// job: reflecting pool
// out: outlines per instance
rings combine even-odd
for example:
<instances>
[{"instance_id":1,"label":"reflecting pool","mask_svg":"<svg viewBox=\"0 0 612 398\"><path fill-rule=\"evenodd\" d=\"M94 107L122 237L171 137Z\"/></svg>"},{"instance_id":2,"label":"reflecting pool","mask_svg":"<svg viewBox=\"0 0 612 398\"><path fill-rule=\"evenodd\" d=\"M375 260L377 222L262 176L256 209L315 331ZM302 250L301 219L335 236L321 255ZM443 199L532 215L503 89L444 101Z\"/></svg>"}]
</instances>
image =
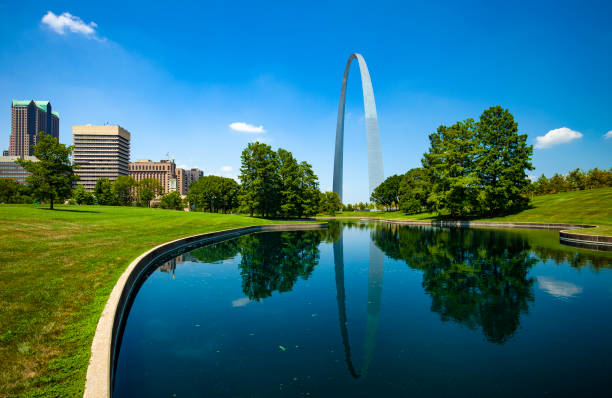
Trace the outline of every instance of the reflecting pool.
<instances>
[{"instance_id":1,"label":"reflecting pool","mask_svg":"<svg viewBox=\"0 0 612 398\"><path fill-rule=\"evenodd\" d=\"M612 253L597 252L560 245L557 231L429 228L371 223L330 223L329 229L250 234L176 254L152 265L131 302L118 343L113 380L113 397L199 397L203 396L240 397L309 396L315 397L478 396L610 396L612 388Z\"/></svg>"}]
</instances>

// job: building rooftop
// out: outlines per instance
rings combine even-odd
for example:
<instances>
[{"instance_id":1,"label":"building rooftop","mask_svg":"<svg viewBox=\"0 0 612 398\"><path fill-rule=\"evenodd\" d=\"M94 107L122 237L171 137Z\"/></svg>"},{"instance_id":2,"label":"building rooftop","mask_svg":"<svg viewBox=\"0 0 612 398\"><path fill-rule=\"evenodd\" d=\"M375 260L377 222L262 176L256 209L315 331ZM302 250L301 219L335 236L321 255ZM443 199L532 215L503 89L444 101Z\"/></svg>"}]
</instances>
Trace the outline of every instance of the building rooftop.
<instances>
[{"instance_id":1,"label":"building rooftop","mask_svg":"<svg viewBox=\"0 0 612 398\"><path fill-rule=\"evenodd\" d=\"M18 159L23 157L17 156L0 156L0 163L14 162ZM34 156L23 156L24 160L37 161L39 160Z\"/></svg>"},{"instance_id":2,"label":"building rooftop","mask_svg":"<svg viewBox=\"0 0 612 398\"><path fill-rule=\"evenodd\" d=\"M38 109L43 110L43 111L47 112L47 108L50 102L51 101L21 100L12 100L12 107L27 107L32 102L34 102ZM59 119L59 113L55 111L50 112Z\"/></svg>"}]
</instances>

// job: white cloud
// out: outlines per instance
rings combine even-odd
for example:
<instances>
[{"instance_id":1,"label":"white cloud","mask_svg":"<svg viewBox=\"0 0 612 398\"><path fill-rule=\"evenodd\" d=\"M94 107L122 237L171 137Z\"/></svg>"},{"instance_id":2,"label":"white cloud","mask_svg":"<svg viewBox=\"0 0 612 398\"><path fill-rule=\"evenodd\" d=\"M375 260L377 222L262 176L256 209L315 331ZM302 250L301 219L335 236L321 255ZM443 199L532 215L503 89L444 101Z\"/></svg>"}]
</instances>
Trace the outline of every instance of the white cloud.
<instances>
[{"instance_id":1,"label":"white cloud","mask_svg":"<svg viewBox=\"0 0 612 398\"><path fill-rule=\"evenodd\" d=\"M230 129L237 131L247 133L255 133L253 134L261 133L265 133L266 131L261 124L260 126L255 126L247 123L241 122L234 122L229 125Z\"/></svg>"},{"instance_id":2,"label":"white cloud","mask_svg":"<svg viewBox=\"0 0 612 398\"><path fill-rule=\"evenodd\" d=\"M58 34L62 35L69 31L73 33L82 34L88 37L95 37L97 24L93 22L86 24L82 19L67 12L63 13L59 16L50 11L48 11L42 18L41 22L49 27Z\"/></svg>"},{"instance_id":3,"label":"white cloud","mask_svg":"<svg viewBox=\"0 0 612 398\"><path fill-rule=\"evenodd\" d=\"M612 130L611 130L607 132L604 136L605 139L612 139Z\"/></svg>"},{"instance_id":4,"label":"white cloud","mask_svg":"<svg viewBox=\"0 0 612 398\"><path fill-rule=\"evenodd\" d=\"M557 298L567 299L579 294L583 292L583 288L572 283L563 281L558 281L553 278L547 277L539 277L537 278L539 285L539 287L551 295Z\"/></svg>"},{"instance_id":5,"label":"white cloud","mask_svg":"<svg viewBox=\"0 0 612 398\"><path fill-rule=\"evenodd\" d=\"M226 172L227 173L232 171L233 169L233 167L231 166L223 166L220 168L222 172Z\"/></svg>"},{"instance_id":6,"label":"white cloud","mask_svg":"<svg viewBox=\"0 0 612 398\"><path fill-rule=\"evenodd\" d=\"M543 136L536 137L536 141L535 148L549 148L553 146L569 142L582 137L583 135L582 133L572 130L566 127L562 127L550 131Z\"/></svg>"},{"instance_id":7,"label":"white cloud","mask_svg":"<svg viewBox=\"0 0 612 398\"><path fill-rule=\"evenodd\" d=\"M250 299L246 297L242 297L244 298L235 299L237 300L232 301L232 306L235 307L241 307L245 306L250 303Z\"/></svg>"}]
</instances>

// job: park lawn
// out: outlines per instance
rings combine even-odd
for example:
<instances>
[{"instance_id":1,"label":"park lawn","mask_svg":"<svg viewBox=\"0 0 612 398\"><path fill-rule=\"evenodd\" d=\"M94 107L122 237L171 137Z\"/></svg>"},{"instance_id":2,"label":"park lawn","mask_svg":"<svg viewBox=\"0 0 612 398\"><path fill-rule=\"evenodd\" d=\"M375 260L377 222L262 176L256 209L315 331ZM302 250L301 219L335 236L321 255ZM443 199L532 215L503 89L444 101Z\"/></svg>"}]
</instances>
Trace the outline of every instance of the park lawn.
<instances>
[{"instance_id":1,"label":"park lawn","mask_svg":"<svg viewBox=\"0 0 612 398\"><path fill-rule=\"evenodd\" d=\"M469 219L473 221L529 222L554 223L587 224L597 225L600 227L574 230L579 233L590 234L612 235L612 188L599 188L590 190L567 192L532 197L530 208L517 213L501 217ZM389 219L429 220L447 219L430 213L424 213L413 215L407 215L400 211L388 212L372 211L374 212L352 212L338 213L336 217L369 217Z\"/></svg>"},{"instance_id":2,"label":"park lawn","mask_svg":"<svg viewBox=\"0 0 612 398\"><path fill-rule=\"evenodd\" d=\"M279 223L280 222L235 215L227 215L129 207L81 206L57 206L57 210L51 211L45 207L29 205L0 205L0 386L0 396L82 396L92 340L100 314L116 281L130 262L144 252L164 242L200 233L254 225Z\"/></svg>"}]
</instances>

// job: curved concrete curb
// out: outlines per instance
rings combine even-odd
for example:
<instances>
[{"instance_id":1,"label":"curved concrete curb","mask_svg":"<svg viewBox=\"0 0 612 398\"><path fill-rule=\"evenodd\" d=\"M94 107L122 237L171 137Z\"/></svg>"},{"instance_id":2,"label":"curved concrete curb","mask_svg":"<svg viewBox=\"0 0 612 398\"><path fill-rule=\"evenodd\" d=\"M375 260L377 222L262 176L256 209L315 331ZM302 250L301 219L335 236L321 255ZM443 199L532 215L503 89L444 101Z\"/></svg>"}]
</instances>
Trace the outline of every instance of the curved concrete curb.
<instances>
[{"instance_id":1,"label":"curved concrete curb","mask_svg":"<svg viewBox=\"0 0 612 398\"><path fill-rule=\"evenodd\" d=\"M124 311L137 281L150 264L163 255L170 251L193 245L193 246L255 232L281 231L319 229L327 227L327 223L311 223L309 224L280 224L245 227L196 235L164 243L144 253L134 260L130 264L117 281L107 301L97 325L91 348L91 356L87 372L84 394L86 398L111 398L111 376L116 337L120 329Z\"/></svg>"},{"instance_id":2,"label":"curved concrete curb","mask_svg":"<svg viewBox=\"0 0 612 398\"><path fill-rule=\"evenodd\" d=\"M566 230L559 231L559 233L562 243L577 247L605 251L612 251L612 236L592 235L573 233Z\"/></svg>"}]
</instances>

